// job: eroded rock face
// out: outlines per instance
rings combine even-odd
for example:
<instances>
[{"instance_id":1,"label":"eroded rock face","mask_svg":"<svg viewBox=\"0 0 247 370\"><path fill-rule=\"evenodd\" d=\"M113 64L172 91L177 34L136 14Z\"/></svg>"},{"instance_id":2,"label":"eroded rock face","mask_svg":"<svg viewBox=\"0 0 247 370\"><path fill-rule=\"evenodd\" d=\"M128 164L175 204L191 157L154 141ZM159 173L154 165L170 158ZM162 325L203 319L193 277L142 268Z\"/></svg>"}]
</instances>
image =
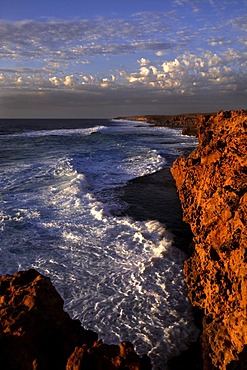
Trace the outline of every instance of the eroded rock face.
<instances>
[{"instance_id":1,"label":"eroded rock face","mask_svg":"<svg viewBox=\"0 0 247 370\"><path fill-rule=\"evenodd\" d=\"M42 276L35 269L0 277L0 370L85 370L112 369L147 370L152 368L148 356L138 357L130 343L126 342L113 346L102 343L98 338L97 334L92 331L83 329L79 321L71 319L68 314L63 311L63 301L51 283L49 278Z\"/></svg>"},{"instance_id":2,"label":"eroded rock face","mask_svg":"<svg viewBox=\"0 0 247 370\"><path fill-rule=\"evenodd\" d=\"M199 129L199 146L186 158L178 158L172 166L172 173L175 179L183 210L184 221L188 222L194 235L193 255L186 261L184 270L189 291L189 296L193 304L204 311L202 341L202 348L204 356L204 370L218 369L225 370L231 361L238 360L238 356L243 350L247 342L247 236L246 232L247 216L247 195L246 191L247 181L247 158L246 145L247 111L235 111L223 112L205 119ZM246 369L246 363L244 359L237 363L236 369Z\"/></svg>"},{"instance_id":3,"label":"eroded rock face","mask_svg":"<svg viewBox=\"0 0 247 370\"><path fill-rule=\"evenodd\" d=\"M190 135L197 136L198 132L198 128L201 123L206 120L211 116L215 116L217 113L189 113L187 114L163 115L153 115L137 116L133 116L117 117L116 119L132 120L137 121L145 121L156 126L160 126L176 128L182 128L182 133L185 135Z\"/></svg>"}]
</instances>

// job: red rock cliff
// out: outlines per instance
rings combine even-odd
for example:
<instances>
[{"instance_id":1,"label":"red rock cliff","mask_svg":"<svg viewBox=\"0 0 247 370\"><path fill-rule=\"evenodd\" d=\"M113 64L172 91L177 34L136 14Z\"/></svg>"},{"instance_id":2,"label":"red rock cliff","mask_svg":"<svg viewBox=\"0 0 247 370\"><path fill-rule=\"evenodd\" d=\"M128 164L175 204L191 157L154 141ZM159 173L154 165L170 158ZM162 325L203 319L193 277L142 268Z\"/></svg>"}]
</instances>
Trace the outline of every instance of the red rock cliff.
<instances>
[{"instance_id":1,"label":"red rock cliff","mask_svg":"<svg viewBox=\"0 0 247 370\"><path fill-rule=\"evenodd\" d=\"M125 370L148 370L152 368L148 356L139 357L134 351L133 345L128 342L123 342L118 345L107 345L102 342L93 331L83 329L79 321L71 319L67 313L63 311L63 301L51 283L49 278L43 276L33 269L0 277L0 370L101 370L105 369L114 370L118 369Z\"/></svg>"},{"instance_id":2,"label":"red rock cliff","mask_svg":"<svg viewBox=\"0 0 247 370\"><path fill-rule=\"evenodd\" d=\"M201 340L204 364L204 369L247 369L246 354L243 356L244 347L247 343L247 239L246 230L247 208L247 166L246 145L247 111L235 111L225 112L221 111L216 116L206 117L199 128L199 146L186 158L180 158L175 161L171 170L177 186L183 210L184 221L190 224L194 236L192 256L185 262L184 270L189 291L189 297L193 304L203 310L204 314ZM237 362L240 353L242 360Z\"/></svg>"}]
</instances>

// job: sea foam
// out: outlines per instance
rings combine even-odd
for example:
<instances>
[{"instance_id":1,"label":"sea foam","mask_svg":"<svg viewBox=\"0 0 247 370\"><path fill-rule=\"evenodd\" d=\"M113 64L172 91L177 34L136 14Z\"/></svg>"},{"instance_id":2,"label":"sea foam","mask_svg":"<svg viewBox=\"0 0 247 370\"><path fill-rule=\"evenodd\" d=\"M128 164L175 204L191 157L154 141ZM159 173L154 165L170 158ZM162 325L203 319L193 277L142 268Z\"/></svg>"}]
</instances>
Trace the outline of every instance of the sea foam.
<instances>
[{"instance_id":1,"label":"sea foam","mask_svg":"<svg viewBox=\"0 0 247 370\"><path fill-rule=\"evenodd\" d=\"M166 369L166 362L168 358L177 354L197 336L190 305L186 297L186 288L182 271L185 255L173 245L172 237L167 231L165 226L154 220L146 221L136 221L128 217L117 217L110 213L108 200L115 201L111 195L116 186L121 186L128 180L137 176L154 172L167 164L157 147L153 147L155 139L148 145L135 135L137 128L103 128L98 126L88 134L77 132L60 135L26 136L13 138L13 146L17 143L14 155L16 159L7 160L2 168L1 185L2 202L0 206L1 236L0 250L1 274L9 273L33 267L42 273L49 276L64 299L66 309L72 317L80 319L84 327L98 331L99 337L110 343L116 343L122 340L131 340L140 354L147 353L151 356L155 369ZM11 147L10 137L0 138L7 149ZM105 189L111 192L108 199ZM143 138L147 140L146 134L142 130Z\"/></svg>"}]
</instances>

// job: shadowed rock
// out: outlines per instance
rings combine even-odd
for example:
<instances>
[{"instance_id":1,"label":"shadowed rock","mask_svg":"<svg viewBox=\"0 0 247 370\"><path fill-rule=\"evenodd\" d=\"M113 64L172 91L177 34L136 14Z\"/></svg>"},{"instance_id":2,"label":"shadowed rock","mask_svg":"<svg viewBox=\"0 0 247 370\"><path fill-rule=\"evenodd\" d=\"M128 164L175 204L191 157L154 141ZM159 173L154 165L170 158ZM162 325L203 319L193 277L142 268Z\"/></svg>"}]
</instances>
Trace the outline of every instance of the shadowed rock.
<instances>
[{"instance_id":1,"label":"shadowed rock","mask_svg":"<svg viewBox=\"0 0 247 370\"><path fill-rule=\"evenodd\" d=\"M50 279L40 274L34 268L30 270L0 277L0 370L77 370L81 369L88 370L114 369L145 370L151 369L150 360L147 356L139 357L130 343L126 342L113 346L105 344L99 340L95 332L83 329L79 320L72 320L68 314L63 311L63 301L51 283Z\"/></svg>"}]
</instances>

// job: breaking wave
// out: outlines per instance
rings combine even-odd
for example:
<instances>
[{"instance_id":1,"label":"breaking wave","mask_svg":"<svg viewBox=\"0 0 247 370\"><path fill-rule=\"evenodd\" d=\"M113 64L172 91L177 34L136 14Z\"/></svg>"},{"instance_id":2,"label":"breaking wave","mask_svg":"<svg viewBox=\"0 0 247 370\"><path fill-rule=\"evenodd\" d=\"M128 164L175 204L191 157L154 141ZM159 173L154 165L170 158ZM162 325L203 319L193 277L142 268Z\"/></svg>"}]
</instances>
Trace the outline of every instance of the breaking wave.
<instances>
[{"instance_id":1,"label":"breaking wave","mask_svg":"<svg viewBox=\"0 0 247 370\"><path fill-rule=\"evenodd\" d=\"M0 246L1 274L11 273L32 267L49 276L65 301L65 308L73 318L81 319L83 327L97 331L100 337L109 343L116 343L122 340L129 340L133 342L139 354L148 353L153 361L154 369L166 369L166 362L169 358L178 354L198 335L194 325L190 305L186 297L186 288L182 271L185 254L172 245L172 237L162 225L156 221L136 221L128 217L116 217L111 214L107 197L103 200L99 195L101 189L113 189L131 178L147 173L151 173L165 165L166 159L160 155L158 150L146 145L135 145L117 134L113 139L108 130L97 125L90 132L86 129L73 133L62 130L66 138L66 147L61 146L60 138L49 131L52 144L47 148L47 134L38 146L34 134L23 136L22 149L26 154L15 153L18 159L13 162L9 161L2 167L1 186L0 223L1 227ZM8 137L6 145L15 145L16 141L11 144ZM38 132L36 138L43 137ZM98 136L91 135L94 131Z\"/></svg>"}]
</instances>

